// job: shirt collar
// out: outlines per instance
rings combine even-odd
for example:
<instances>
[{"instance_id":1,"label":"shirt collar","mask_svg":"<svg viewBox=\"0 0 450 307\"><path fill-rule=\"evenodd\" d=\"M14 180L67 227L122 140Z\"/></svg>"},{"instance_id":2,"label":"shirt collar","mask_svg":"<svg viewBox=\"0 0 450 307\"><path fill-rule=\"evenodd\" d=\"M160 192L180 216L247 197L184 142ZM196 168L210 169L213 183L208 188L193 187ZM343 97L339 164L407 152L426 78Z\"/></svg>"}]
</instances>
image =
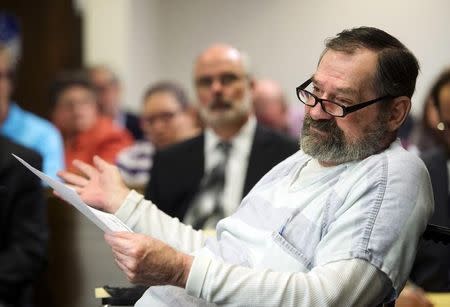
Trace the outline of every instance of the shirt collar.
<instances>
[{"instance_id":1,"label":"shirt collar","mask_svg":"<svg viewBox=\"0 0 450 307\"><path fill-rule=\"evenodd\" d=\"M253 138L256 128L256 119L252 114L244 125L234 137L229 140L232 146L232 150L236 148L242 148L243 146L248 147L247 145L252 142ZM217 145L221 140L219 136L208 126L205 130L205 146L206 152L211 152L215 150Z\"/></svg>"}]
</instances>

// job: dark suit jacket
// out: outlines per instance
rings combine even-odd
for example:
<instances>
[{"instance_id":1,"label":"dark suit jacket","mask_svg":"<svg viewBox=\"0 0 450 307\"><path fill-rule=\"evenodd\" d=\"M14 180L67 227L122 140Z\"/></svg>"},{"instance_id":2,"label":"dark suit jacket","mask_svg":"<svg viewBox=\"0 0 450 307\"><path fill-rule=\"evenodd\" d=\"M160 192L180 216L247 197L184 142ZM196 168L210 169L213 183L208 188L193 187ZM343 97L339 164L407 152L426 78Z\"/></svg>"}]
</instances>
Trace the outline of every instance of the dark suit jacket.
<instances>
[{"instance_id":1,"label":"dark suit jacket","mask_svg":"<svg viewBox=\"0 0 450 307\"><path fill-rule=\"evenodd\" d=\"M198 191L199 185L204 173L204 133L199 136L175 145L162 151L156 153L153 163L149 185L147 186L145 196L152 201L163 211L172 216L177 217L181 220L187 211L192 200ZM262 176L266 173L274 166L298 150L299 146L294 140L261 126L257 125L251 150L247 169L242 198L246 195Z\"/></svg>"},{"instance_id":2,"label":"dark suit jacket","mask_svg":"<svg viewBox=\"0 0 450 307\"><path fill-rule=\"evenodd\" d=\"M418 252L413 266L410 279L415 283L427 291L450 291L449 283L450 281L449 275L450 269L450 246L430 241L420 241ZM443 149L438 148L434 148L422 154L422 158L426 165L430 175L434 195L435 207L434 213L429 223L436 224L450 228L449 203L448 185L447 154Z\"/></svg>"},{"instance_id":3,"label":"dark suit jacket","mask_svg":"<svg viewBox=\"0 0 450 307\"><path fill-rule=\"evenodd\" d=\"M141 130L139 118L135 115L131 113L127 112L124 113L125 117L125 127L133 136L135 140L142 140L143 138L143 131Z\"/></svg>"},{"instance_id":4,"label":"dark suit jacket","mask_svg":"<svg viewBox=\"0 0 450 307\"><path fill-rule=\"evenodd\" d=\"M10 153L14 153L23 158L35 167L42 168L42 159L37 153L14 143L0 135L0 301L8 302L17 306L23 306L18 302L25 297L24 291L29 289L30 285L45 266L47 258L47 247L48 233L46 219L46 206L44 201L43 190L40 180L19 163Z\"/></svg>"}]
</instances>

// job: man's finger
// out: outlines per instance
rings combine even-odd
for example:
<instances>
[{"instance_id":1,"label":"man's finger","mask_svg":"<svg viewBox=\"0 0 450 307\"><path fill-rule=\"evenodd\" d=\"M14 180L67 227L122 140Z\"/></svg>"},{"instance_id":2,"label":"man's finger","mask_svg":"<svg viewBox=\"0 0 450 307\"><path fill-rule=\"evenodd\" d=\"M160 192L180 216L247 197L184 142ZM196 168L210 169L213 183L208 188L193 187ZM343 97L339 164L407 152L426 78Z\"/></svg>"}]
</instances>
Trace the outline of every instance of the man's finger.
<instances>
[{"instance_id":1,"label":"man's finger","mask_svg":"<svg viewBox=\"0 0 450 307\"><path fill-rule=\"evenodd\" d=\"M116 258L114 258L115 261L120 270L124 272L127 276L129 276L131 272L129 270L121 261Z\"/></svg>"},{"instance_id":2,"label":"man's finger","mask_svg":"<svg viewBox=\"0 0 450 307\"><path fill-rule=\"evenodd\" d=\"M81 192L81 188L77 186L70 184L66 183L65 186L73 190L79 194Z\"/></svg>"},{"instance_id":3,"label":"man's finger","mask_svg":"<svg viewBox=\"0 0 450 307\"><path fill-rule=\"evenodd\" d=\"M116 259L122 263L123 264L125 264L127 262L128 258L130 257L116 250L112 249L113 254L115 259Z\"/></svg>"},{"instance_id":4,"label":"man's finger","mask_svg":"<svg viewBox=\"0 0 450 307\"><path fill-rule=\"evenodd\" d=\"M129 249L130 245L130 240L126 238L115 236L115 233L105 233L104 237L107 244L115 251L119 251L123 253L124 253Z\"/></svg>"},{"instance_id":5,"label":"man's finger","mask_svg":"<svg viewBox=\"0 0 450 307\"><path fill-rule=\"evenodd\" d=\"M72 163L72 164L84 173L89 178L91 178L98 174L98 171L92 166L79 160L74 160Z\"/></svg>"},{"instance_id":6,"label":"man's finger","mask_svg":"<svg viewBox=\"0 0 450 307\"><path fill-rule=\"evenodd\" d=\"M110 233L105 233L104 237L106 241L115 242L119 243L120 244L124 244L125 242L129 242L135 239L137 238L135 237L141 236L140 234L129 232L108 232Z\"/></svg>"},{"instance_id":7,"label":"man's finger","mask_svg":"<svg viewBox=\"0 0 450 307\"><path fill-rule=\"evenodd\" d=\"M113 251L114 258L116 262L120 269L129 275L130 274L135 274L136 272L136 265L131 265L134 263L135 263L133 258Z\"/></svg>"},{"instance_id":8,"label":"man's finger","mask_svg":"<svg viewBox=\"0 0 450 307\"><path fill-rule=\"evenodd\" d=\"M121 238L130 240L131 239L139 235L140 234L130 232L118 231L116 232L111 232L104 235L108 235L110 237Z\"/></svg>"},{"instance_id":9,"label":"man's finger","mask_svg":"<svg viewBox=\"0 0 450 307\"><path fill-rule=\"evenodd\" d=\"M62 171L58 173L58 176L64 180L66 182L72 185L82 186L82 187L87 185L90 182L86 178L66 171Z\"/></svg>"},{"instance_id":10,"label":"man's finger","mask_svg":"<svg viewBox=\"0 0 450 307\"><path fill-rule=\"evenodd\" d=\"M98 169L102 172L103 172L111 166L111 165L104 160L100 158L100 157L96 155L93 159L94 164L97 168Z\"/></svg>"}]
</instances>

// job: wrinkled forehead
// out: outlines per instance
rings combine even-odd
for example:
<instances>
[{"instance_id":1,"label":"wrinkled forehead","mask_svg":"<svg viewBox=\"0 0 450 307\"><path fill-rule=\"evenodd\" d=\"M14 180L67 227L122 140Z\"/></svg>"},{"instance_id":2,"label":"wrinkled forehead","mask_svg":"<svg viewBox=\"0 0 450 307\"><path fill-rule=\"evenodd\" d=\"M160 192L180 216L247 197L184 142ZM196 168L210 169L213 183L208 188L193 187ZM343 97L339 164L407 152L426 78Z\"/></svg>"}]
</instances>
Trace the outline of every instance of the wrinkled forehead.
<instances>
[{"instance_id":1,"label":"wrinkled forehead","mask_svg":"<svg viewBox=\"0 0 450 307\"><path fill-rule=\"evenodd\" d=\"M366 49L358 49L351 53L331 50L326 51L320 61L316 71L313 76L313 80L321 85L330 89L331 90L337 90L358 92L373 91L378 62L378 57L376 52Z\"/></svg>"}]
</instances>

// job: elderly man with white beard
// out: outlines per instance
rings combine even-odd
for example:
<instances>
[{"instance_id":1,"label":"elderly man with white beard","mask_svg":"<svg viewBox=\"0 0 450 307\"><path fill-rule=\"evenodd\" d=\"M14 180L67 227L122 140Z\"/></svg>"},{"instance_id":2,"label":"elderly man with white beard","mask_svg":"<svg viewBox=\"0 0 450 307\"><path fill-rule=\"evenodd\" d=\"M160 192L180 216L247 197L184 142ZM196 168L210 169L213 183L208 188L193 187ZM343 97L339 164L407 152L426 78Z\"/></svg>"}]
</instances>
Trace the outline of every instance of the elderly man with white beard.
<instances>
[{"instance_id":1,"label":"elderly man with white beard","mask_svg":"<svg viewBox=\"0 0 450 307\"><path fill-rule=\"evenodd\" d=\"M418 241L433 211L433 200L429 175L420 159L402 148L396 134L409 112L419 66L415 57L401 42L384 31L375 28L361 27L343 31L328 41L315 72L296 89L299 100L304 104L306 117L301 140L301 150L274 167L257 183L234 213L218 223L216 237L210 238L160 211L157 202L153 203L134 191L130 191L121 183L117 169L98 158L94 159L95 167L79 162L74 163L86 176L61 172L62 177L75 188L84 200L92 206L115 214L137 233L110 233L105 235L116 262L132 282L151 286L135 306L376 306L393 301L405 285L416 253Z\"/></svg>"}]
</instances>

